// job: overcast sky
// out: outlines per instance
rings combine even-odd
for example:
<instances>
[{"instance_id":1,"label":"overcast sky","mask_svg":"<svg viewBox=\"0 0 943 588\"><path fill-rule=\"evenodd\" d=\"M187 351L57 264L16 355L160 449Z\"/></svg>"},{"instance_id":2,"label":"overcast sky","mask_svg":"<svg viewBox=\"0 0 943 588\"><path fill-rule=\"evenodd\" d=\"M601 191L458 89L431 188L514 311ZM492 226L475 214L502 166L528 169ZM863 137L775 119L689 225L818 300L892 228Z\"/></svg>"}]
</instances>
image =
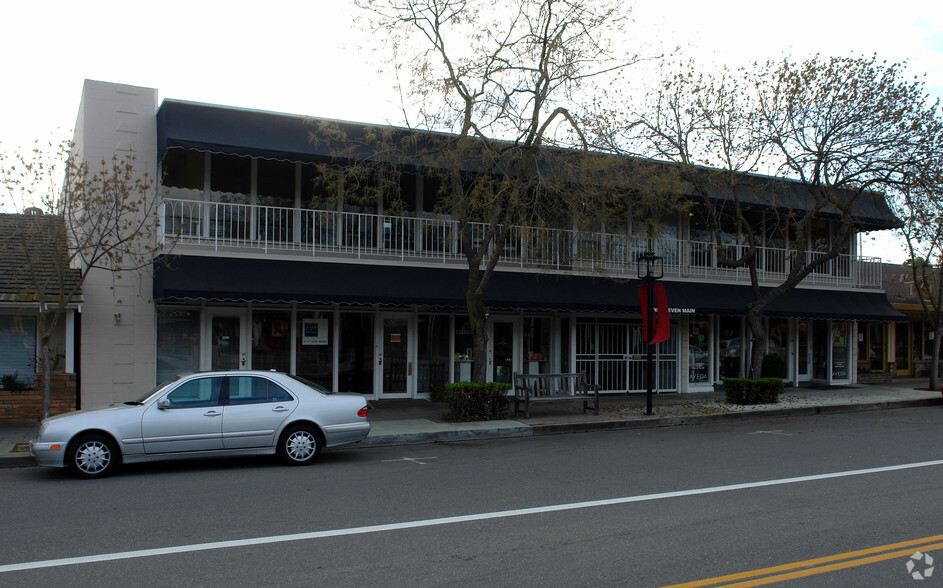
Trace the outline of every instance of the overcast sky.
<instances>
[{"instance_id":1,"label":"overcast sky","mask_svg":"<svg viewBox=\"0 0 943 588\"><path fill-rule=\"evenodd\" d=\"M0 9L0 57L4 82L0 97L0 149L8 150L47 137L59 130L64 136L74 125L84 78L158 88L160 98L172 98L357 121L400 123L397 95L392 91L390 80L376 74L376 56L361 49L374 43L351 23L353 9L346 0L260 1L164 0L160 2L76 0L67 1L5 0ZM943 10L937 0L856 1L806 0L763 2L744 0L643 0L635 4L636 28L627 33L653 44L679 45L702 62L735 65L789 55L798 59L817 53L825 55L876 54L889 61L907 60L912 74L925 75L928 88L935 97L943 96ZM864 254L899 260L882 240L878 247L866 242Z\"/></svg>"}]
</instances>

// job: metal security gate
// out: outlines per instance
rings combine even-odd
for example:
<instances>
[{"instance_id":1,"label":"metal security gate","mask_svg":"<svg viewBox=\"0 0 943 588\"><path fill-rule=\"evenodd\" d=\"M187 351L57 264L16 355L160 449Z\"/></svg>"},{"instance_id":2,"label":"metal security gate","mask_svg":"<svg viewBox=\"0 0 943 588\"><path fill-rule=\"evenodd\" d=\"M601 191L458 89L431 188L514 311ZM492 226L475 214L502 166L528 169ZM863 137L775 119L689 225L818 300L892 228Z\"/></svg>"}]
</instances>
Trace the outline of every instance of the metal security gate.
<instances>
[{"instance_id":1,"label":"metal security gate","mask_svg":"<svg viewBox=\"0 0 943 588\"><path fill-rule=\"evenodd\" d=\"M642 324L622 321L588 319L576 322L576 371L585 373L605 392L644 392L646 388L646 346L642 338ZM654 388L660 392L678 391L677 326L672 324L669 339L657 345L655 351L655 369Z\"/></svg>"}]
</instances>

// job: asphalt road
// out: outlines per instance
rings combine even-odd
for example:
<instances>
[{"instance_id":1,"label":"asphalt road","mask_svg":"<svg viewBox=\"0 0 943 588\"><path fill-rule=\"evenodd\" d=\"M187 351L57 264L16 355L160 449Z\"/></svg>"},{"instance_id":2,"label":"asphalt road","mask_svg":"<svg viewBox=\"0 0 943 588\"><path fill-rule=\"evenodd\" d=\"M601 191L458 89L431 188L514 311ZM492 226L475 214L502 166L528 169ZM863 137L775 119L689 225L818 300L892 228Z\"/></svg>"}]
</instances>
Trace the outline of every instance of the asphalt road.
<instances>
[{"instance_id":1,"label":"asphalt road","mask_svg":"<svg viewBox=\"0 0 943 588\"><path fill-rule=\"evenodd\" d=\"M742 574L737 580L793 580L799 586L909 586L914 572L926 578L915 585L943 585L943 562L934 576L927 558L911 559L912 554L943 555L943 406L841 415L711 425L383 448L344 449L325 452L314 466L293 469L267 459L186 462L132 466L105 480L77 481L59 470L28 468L0 470L0 586L190 586L341 586L657 586Z\"/></svg>"}]
</instances>

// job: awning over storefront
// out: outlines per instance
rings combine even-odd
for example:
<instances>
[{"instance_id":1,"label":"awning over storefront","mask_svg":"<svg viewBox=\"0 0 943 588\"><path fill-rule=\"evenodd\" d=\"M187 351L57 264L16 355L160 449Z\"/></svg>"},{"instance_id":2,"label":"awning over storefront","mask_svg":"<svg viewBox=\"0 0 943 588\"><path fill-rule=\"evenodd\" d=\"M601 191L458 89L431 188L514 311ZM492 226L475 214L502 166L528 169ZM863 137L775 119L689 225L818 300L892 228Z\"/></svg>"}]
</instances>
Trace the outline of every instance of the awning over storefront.
<instances>
[{"instance_id":1,"label":"awning over storefront","mask_svg":"<svg viewBox=\"0 0 943 588\"><path fill-rule=\"evenodd\" d=\"M161 257L155 262L154 297L156 301L194 301L374 305L454 309L464 309L467 272L461 267L421 267L325 262L174 255ZM487 290L486 303L491 310L558 311L637 313L641 310L636 287L642 283L639 279L620 281L599 276L581 276L501 271L495 273ZM905 321L906 317L892 308L883 292L802 289L790 291L770 305L765 315L774 317L874 321ZM744 285L665 281L670 312L684 314L743 315L745 306L752 298L750 287Z\"/></svg>"},{"instance_id":2,"label":"awning over storefront","mask_svg":"<svg viewBox=\"0 0 943 588\"><path fill-rule=\"evenodd\" d=\"M169 149L188 149L222 154L307 163L328 162L339 163L344 160L382 162L397 165L422 167L428 164L427 158L416 154L450 140L451 135L383 126L397 137L393 142L398 145L414 145L415 153L370 148L371 125L286 114L169 99L164 99L157 113L158 159L162 161ZM750 175L747 179L751 186L745 186L741 201L760 210L770 208L797 210L811 210L818 205L807 189L798 183L770 177ZM876 230L893 228L901 225L881 194L866 194L855 198L851 211L862 230ZM311 133L318 131L319 123L329 123L335 132L313 141ZM841 218L844 213L833 207L827 206L816 215L822 218ZM728 198L723 191L708 191L707 200L724 200ZM465 163L473 169L474 165L470 160ZM540 173L552 172L552 166Z\"/></svg>"}]
</instances>

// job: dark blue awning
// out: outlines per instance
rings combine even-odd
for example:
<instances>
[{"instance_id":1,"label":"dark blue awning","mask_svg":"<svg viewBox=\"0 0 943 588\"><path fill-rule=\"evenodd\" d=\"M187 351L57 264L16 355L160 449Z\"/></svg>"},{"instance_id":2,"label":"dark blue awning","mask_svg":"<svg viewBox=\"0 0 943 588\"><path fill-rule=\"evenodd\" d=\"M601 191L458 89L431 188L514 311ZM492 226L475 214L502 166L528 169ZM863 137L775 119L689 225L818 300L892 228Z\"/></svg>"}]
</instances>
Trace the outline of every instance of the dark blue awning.
<instances>
[{"instance_id":1,"label":"dark blue awning","mask_svg":"<svg viewBox=\"0 0 943 588\"><path fill-rule=\"evenodd\" d=\"M316 162L373 161L408 167L422 167L429 158L415 155L424 151L446 148L453 139L453 135L386 126L381 127L390 133L389 142L416 151L411 155L401 150L386 149L379 153L369 147L373 143L365 138L376 133L378 127L364 123L342 122L295 115L165 99L157 112L158 158L162 161L168 150L174 148L189 149L223 154L308 163ZM769 208L808 210L816 203L805 187L796 182L756 175L747 177L751 187L744 187L741 201L759 210ZM856 197L852 212L862 230L890 229L901 225L881 194L866 194ZM334 132L345 139L341 141L323 135L315 141L311 138L321 122L330 122ZM841 215L830 206L818 214L822 218L837 218ZM706 194L705 198L716 201L727 200L726 196L719 192ZM470 160L464 163L471 172L475 164Z\"/></svg>"},{"instance_id":2,"label":"dark blue awning","mask_svg":"<svg viewBox=\"0 0 943 588\"><path fill-rule=\"evenodd\" d=\"M198 301L367 305L453 309L465 308L466 270L460 267L421 267L304 261L175 255L162 257L155 263L154 299L158 301ZM640 279L621 281L602 277L499 271L494 274L486 294L486 305L493 310L518 311L558 311L640 313L637 289ZM905 321L907 317L893 309L883 292L841 291L802 288L790 291L769 306L766 316L823 319L875 321ZM751 288L741 285L670 281L665 280L669 306L675 312L691 314L743 315L745 306L752 299Z\"/></svg>"}]
</instances>

